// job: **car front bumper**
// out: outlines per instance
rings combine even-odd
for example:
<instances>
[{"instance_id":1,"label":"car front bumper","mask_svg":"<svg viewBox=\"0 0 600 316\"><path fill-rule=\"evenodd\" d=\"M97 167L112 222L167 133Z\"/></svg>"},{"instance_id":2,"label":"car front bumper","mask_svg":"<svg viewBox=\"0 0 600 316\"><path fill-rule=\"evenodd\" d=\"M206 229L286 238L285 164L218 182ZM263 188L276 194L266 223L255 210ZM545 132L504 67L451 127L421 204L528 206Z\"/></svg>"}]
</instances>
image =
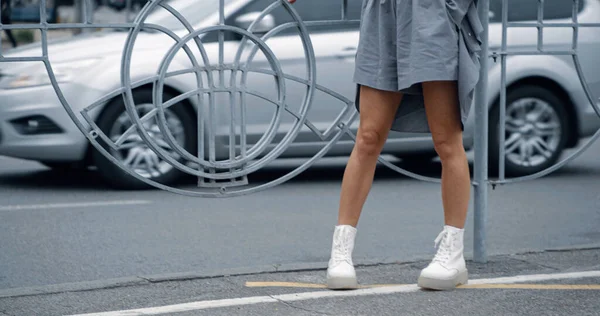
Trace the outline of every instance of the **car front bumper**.
<instances>
[{"instance_id":1,"label":"car front bumper","mask_svg":"<svg viewBox=\"0 0 600 316\"><path fill-rule=\"evenodd\" d=\"M0 89L0 155L32 160L47 161L79 161L84 158L88 145L87 140L71 119L51 85L16 89ZM66 99L73 105L84 106L91 104L92 100L84 100L98 96L100 92L83 85L70 83L60 85L61 90ZM81 118L78 108L72 108L77 117ZM35 125L43 125L44 129L35 131Z\"/></svg>"}]
</instances>

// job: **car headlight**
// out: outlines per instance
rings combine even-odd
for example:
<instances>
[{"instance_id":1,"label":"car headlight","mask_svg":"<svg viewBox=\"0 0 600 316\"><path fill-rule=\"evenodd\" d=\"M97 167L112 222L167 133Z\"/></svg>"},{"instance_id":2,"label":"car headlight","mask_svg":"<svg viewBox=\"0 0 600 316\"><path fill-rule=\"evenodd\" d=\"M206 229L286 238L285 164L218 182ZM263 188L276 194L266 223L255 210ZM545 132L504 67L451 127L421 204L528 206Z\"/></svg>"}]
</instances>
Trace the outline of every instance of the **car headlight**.
<instances>
[{"instance_id":1,"label":"car headlight","mask_svg":"<svg viewBox=\"0 0 600 316\"><path fill-rule=\"evenodd\" d=\"M2 85L2 88L9 89L13 89L47 85L51 84L50 78L45 67L36 67L36 68L13 77ZM93 66L101 59L86 59L84 60L79 60L66 62L52 63L51 64L57 82L62 83L70 82L75 74Z\"/></svg>"}]
</instances>

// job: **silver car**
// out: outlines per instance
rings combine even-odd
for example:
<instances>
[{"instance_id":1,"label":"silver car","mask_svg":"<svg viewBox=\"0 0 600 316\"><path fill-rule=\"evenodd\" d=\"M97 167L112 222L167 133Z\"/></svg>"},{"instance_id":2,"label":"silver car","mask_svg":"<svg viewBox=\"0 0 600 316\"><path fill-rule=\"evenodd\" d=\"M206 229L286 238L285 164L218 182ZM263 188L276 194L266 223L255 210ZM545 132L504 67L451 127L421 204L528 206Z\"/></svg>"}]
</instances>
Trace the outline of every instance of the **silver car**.
<instances>
[{"instance_id":1,"label":"silver car","mask_svg":"<svg viewBox=\"0 0 600 316\"><path fill-rule=\"evenodd\" d=\"M509 175L524 175L536 172L553 164L565 149L573 147L600 127L600 121L585 96L570 56L513 56L508 59L508 93L506 133L506 170ZM0 63L0 155L36 160L50 167L96 166L110 184L123 188L140 188L139 181L128 175L95 150L70 119L56 95L42 63ZM121 87L121 60L128 33L119 29L80 35L52 43L48 47L49 57L64 96L75 113ZM109 151L115 158L144 177L172 185L182 174L150 150L135 132L121 137L132 124L126 113L122 95L116 95L88 113L100 129L112 140L121 139L121 148ZM310 36L316 58L318 83L351 100L356 93L352 80L354 57L359 35L357 25L340 24L312 28ZM136 37L130 69L132 81L155 76L161 62L174 42L162 32L146 30ZM196 112L198 101L196 97L183 100L165 111L165 118L174 140L187 151L195 153L197 149L197 129ZM286 75L306 78L306 58L298 33L284 32L266 41ZM436 157L429 135L392 133L383 151L410 162ZM579 31L579 54L589 86L596 96L600 95L600 31L582 27ZM195 30L218 24L218 0L170 0L169 4L184 16ZM247 98L246 140L250 146L259 141L269 126L277 107L261 98ZM273 0L225 0L226 24L246 28ZM500 64L491 62L490 67L489 88L491 167L496 165L498 142L498 102L500 91ZM320 130L327 129L346 104L326 93L316 93L308 119ZM302 0L293 5L304 21L339 20L340 1ZM319 151L326 142L304 127L281 157L310 157ZM228 158L230 126L226 107L219 107L214 120L216 129L216 159ZM550 28L544 31L545 49L570 49L573 29ZM533 29L509 29L508 45L511 49L536 48L538 31ZM532 21L537 19L537 1L512 0L509 21ZM572 1L545 0L545 20L570 22ZM197 83L186 76L169 78L165 82L163 100L167 100L197 88ZM157 10L148 16L145 22L165 26L180 37L189 33L179 21L163 9ZM501 39L501 0L491 0L490 49L498 50ZM154 108L152 85L143 85L133 90L133 98L141 116ZM260 21L255 30L262 33L293 19L286 10L279 8ZM579 9L579 22L600 22L600 0L583 0ZM255 74L247 77L247 85L267 95L274 95L273 75ZM204 33L199 35L212 61L217 60L219 52L217 33ZM287 84L286 102L300 105L306 86L297 82ZM163 138L156 120L148 120L145 126L158 145L178 156ZM229 60L240 45L241 35L226 32L224 59ZM353 146L352 139L343 138L327 155L349 155ZM7 52L6 57L42 55L38 44ZM282 139L296 118L285 112L273 143ZM171 64L176 70L191 67L189 56L177 53ZM474 114L465 127L465 145L468 150L473 146ZM349 19L359 19L361 1L349 1ZM270 68L266 56L258 54L253 62L254 67ZM224 96L216 102L229 102ZM351 128L356 131L358 121Z\"/></svg>"}]
</instances>

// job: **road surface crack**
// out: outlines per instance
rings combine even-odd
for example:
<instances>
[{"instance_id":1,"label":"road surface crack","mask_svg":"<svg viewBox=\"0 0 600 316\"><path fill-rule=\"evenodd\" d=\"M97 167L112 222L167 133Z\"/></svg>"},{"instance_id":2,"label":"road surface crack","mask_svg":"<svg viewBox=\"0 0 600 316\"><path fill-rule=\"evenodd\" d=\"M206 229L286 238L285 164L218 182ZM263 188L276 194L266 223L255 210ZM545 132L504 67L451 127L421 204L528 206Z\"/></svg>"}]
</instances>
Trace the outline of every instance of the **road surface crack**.
<instances>
[{"instance_id":1,"label":"road surface crack","mask_svg":"<svg viewBox=\"0 0 600 316\"><path fill-rule=\"evenodd\" d=\"M286 302L286 301L273 296L274 295L267 295L270 297L287 306L294 309L301 310L306 312L313 313L320 315L335 315L333 314L327 313L319 311L308 309L293 305L293 304Z\"/></svg>"},{"instance_id":2,"label":"road surface crack","mask_svg":"<svg viewBox=\"0 0 600 316\"><path fill-rule=\"evenodd\" d=\"M531 261L527 259L523 258L516 258L514 259L522 262L525 263L532 265L536 265L536 266L544 268L553 270L554 271L559 271L560 269L556 267L551 266L542 264L536 261Z\"/></svg>"},{"instance_id":3,"label":"road surface crack","mask_svg":"<svg viewBox=\"0 0 600 316\"><path fill-rule=\"evenodd\" d=\"M1 311L0 309L0 314L3 316L14 316L10 314L5 311Z\"/></svg>"}]
</instances>

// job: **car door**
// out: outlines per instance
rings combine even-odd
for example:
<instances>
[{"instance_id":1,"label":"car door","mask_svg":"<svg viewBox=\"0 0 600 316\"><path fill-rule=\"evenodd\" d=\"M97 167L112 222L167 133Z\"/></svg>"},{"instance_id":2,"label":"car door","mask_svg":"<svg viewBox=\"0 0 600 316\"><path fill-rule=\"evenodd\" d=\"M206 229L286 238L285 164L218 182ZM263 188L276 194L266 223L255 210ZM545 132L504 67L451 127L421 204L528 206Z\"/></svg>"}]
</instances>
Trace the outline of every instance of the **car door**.
<instances>
[{"instance_id":1,"label":"car door","mask_svg":"<svg viewBox=\"0 0 600 316\"><path fill-rule=\"evenodd\" d=\"M309 27L310 41L314 51L316 66L316 84L332 90L353 101L355 89L352 79L354 58L358 41L358 22L351 25L335 24ZM299 115L307 89L306 82L298 82L295 77L305 81L309 78L307 69L308 59L297 28L291 28L267 40L266 44L273 53L284 74L294 77L285 79L285 101L287 110L281 113L281 123L273 143L279 143L293 127L296 120L295 115ZM250 144L257 142L269 128L277 107L270 102L255 96L247 96L246 105L247 139ZM346 105L343 101L323 91L316 89L307 118L320 132L324 132L344 109ZM303 21L335 21L341 18L341 1L304 0L292 5ZM303 126L284 156L301 156L312 155L321 148L323 141L309 127ZM249 90L257 91L271 100L277 100L277 87L273 76L259 73L250 73L245 84ZM274 0L255 0L231 16L226 23L234 25L251 14L261 12L271 4ZM289 12L282 6L273 11L268 19L273 19L276 26L294 21ZM270 69L272 68L264 54L259 53L252 62L251 68ZM350 1L349 18L357 20L360 13L360 1Z\"/></svg>"},{"instance_id":2,"label":"car door","mask_svg":"<svg viewBox=\"0 0 600 316\"><path fill-rule=\"evenodd\" d=\"M600 66L598 62L598 52L600 48L600 31L593 27L581 27L578 29L577 44L578 57L581 67L583 76L597 103L600 96ZM573 28L565 27L544 27L543 49L549 51L567 51L572 48ZM545 23L572 23L573 1L546 0L544 4L543 13ZM513 10L509 10L509 20L517 20L536 21L538 3L526 3L514 0L508 4L513 6ZM583 0L579 2L578 19L579 23L600 23L600 0ZM537 43L537 32L533 27L525 31L520 30L520 35L528 34L532 43ZM594 111L590 105L585 107L577 109L584 116ZM570 55L558 56L569 65L573 65L573 60ZM495 5L500 7L501 1L497 0ZM581 87L578 81L575 86Z\"/></svg>"},{"instance_id":3,"label":"car door","mask_svg":"<svg viewBox=\"0 0 600 316\"><path fill-rule=\"evenodd\" d=\"M316 81L318 85L331 90L349 100L354 102L356 86L353 80L355 56L359 37L359 23L362 1L348 1L347 19L357 21L353 23L335 23L309 26L310 38L316 61ZM250 73L245 83L247 89L260 92L264 96L268 96L271 102L255 96L248 96L246 100L246 124L247 144L257 144L269 128L278 108L271 101L277 99L276 86L272 75ZM297 29L292 28L267 40L266 45L272 51L284 74L307 80L307 58ZM321 133L328 129L347 105L341 100L324 91L316 90L307 119ZM306 91L306 84L288 78L285 82L285 104L290 113L283 111L280 117L280 124L270 149L282 141L293 127L296 119L294 115L299 113ZM342 0L304 0L295 2L293 7L303 20L309 24L315 21L327 21L332 22L341 20ZM394 154L433 151L430 135L391 132L383 152ZM282 156L287 157L311 156L321 149L329 139L324 140L304 125L294 141ZM227 18L226 25L239 25L239 19L243 20L262 11L275 1L271 0L254 0ZM332 155L346 155L350 153L355 143L349 136L344 136L328 153ZM272 11L269 19L273 19L273 25L277 26L294 20L287 10L282 6ZM252 62L251 68L272 69L263 54L258 54ZM350 126L351 131L356 133L359 122L357 118Z\"/></svg>"},{"instance_id":4,"label":"car door","mask_svg":"<svg viewBox=\"0 0 600 316\"><path fill-rule=\"evenodd\" d=\"M600 48L600 28L596 27L584 27L579 29L579 45L578 49L579 53L579 58L582 65L584 76L596 100L600 107L600 62L598 64ZM583 2L585 3L584 9L580 17L580 23L600 23L600 0L588 0Z\"/></svg>"}]
</instances>

